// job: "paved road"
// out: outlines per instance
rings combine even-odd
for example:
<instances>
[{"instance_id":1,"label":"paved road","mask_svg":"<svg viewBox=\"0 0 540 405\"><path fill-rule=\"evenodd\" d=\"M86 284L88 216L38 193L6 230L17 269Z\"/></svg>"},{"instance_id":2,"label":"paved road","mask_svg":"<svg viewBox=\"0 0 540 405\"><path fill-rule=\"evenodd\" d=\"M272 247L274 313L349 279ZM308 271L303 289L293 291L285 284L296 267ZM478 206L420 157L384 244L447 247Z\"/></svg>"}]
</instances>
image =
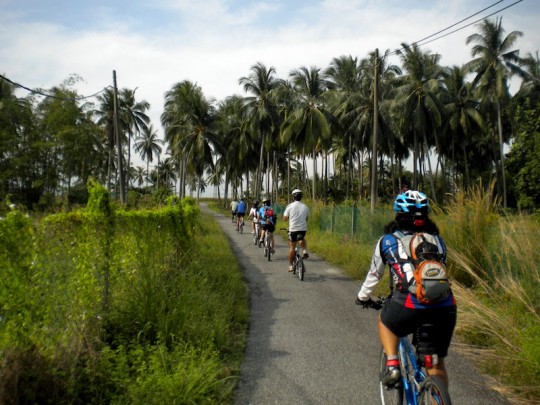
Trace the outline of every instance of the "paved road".
<instances>
[{"instance_id":1,"label":"paved road","mask_svg":"<svg viewBox=\"0 0 540 405\"><path fill-rule=\"evenodd\" d=\"M244 234L237 234L229 216L213 214L230 240L231 246L243 269L250 292L250 315L249 333L244 362L241 368L239 385L235 393L234 405L305 404L379 404L378 370L380 346L376 329L376 311L361 309L353 303L360 284L349 278L338 268L333 267L312 253L306 263L307 271L303 282L288 272L287 245L284 239L276 234L276 253L269 263L264 256L264 251L253 245L249 225ZM447 362L451 379L450 393L455 405L479 405L508 404L505 400L485 387L483 380L461 356L451 349Z\"/></svg>"}]
</instances>

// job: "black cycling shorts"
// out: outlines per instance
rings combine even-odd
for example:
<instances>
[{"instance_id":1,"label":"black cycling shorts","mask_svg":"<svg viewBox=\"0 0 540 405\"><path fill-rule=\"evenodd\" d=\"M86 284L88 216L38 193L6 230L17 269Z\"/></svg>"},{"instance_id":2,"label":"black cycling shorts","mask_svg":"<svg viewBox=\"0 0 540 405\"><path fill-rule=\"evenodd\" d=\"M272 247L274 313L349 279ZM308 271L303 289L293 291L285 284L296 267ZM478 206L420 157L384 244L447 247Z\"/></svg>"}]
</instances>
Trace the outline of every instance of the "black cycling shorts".
<instances>
[{"instance_id":1,"label":"black cycling shorts","mask_svg":"<svg viewBox=\"0 0 540 405\"><path fill-rule=\"evenodd\" d=\"M426 334L422 338L422 343L433 348L434 352L441 358L447 356L448 350L456 323L457 315L457 310L456 306L422 309L418 309L406 308L403 304L390 300L385 303L381 313L381 322L391 331L399 337L403 337L413 333L422 325L427 324L433 325Z\"/></svg>"},{"instance_id":2,"label":"black cycling shorts","mask_svg":"<svg viewBox=\"0 0 540 405\"><path fill-rule=\"evenodd\" d=\"M273 232L275 231L275 225L270 223L271 224L262 224L261 226L264 231L268 231Z\"/></svg>"},{"instance_id":3,"label":"black cycling shorts","mask_svg":"<svg viewBox=\"0 0 540 405\"><path fill-rule=\"evenodd\" d=\"M236 213L237 217L243 217L245 216L245 212L238 212Z\"/></svg>"},{"instance_id":4,"label":"black cycling shorts","mask_svg":"<svg viewBox=\"0 0 540 405\"><path fill-rule=\"evenodd\" d=\"M296 242L304 239L306 232L307 231L296 231L288 233L288 237L289 241L294 242Z\"/></svg>"}]
</instances>

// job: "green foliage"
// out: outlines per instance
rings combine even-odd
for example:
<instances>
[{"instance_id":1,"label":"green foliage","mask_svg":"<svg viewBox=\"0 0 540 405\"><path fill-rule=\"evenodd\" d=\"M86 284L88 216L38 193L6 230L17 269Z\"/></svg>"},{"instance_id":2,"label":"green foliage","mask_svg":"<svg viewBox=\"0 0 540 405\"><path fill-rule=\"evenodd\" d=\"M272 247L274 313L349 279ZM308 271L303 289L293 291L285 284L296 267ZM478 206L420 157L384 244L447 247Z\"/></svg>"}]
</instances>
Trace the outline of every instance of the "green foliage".
<instances>
[{"instance_id":1,"label":"green foliage","mask_svg":"<svg viewBox=\"0 0 540 405\"><path fill-rule=\"evenodd\" d=\"M512 176L516 191L518 203L518 209L532 211L540 208L540 103L536 105L536 109L531 105L528 99L523 106L519 106L515 115L516 135L515 140L509 153L506 163L510 175Z\"/></svg>"},{"instance_id":2,"label":"green foliage","mask_svg":"<svg viewBox=\"0 0 540 405\"><path fill-rule=\"evenodd\" d=\"M92 180L89 187L90 199L87 209L48 216L39 223L14 210L0 222L0 258L5 265L0 292L0 349L3 354L0 364L0 395L22 403L191 403L220 403L229 400L235 383L230 377L238 369L245 338L248 314L246 289L238 267L224 237L215 224L201 218L195 200L170 198L163 208L151 210L129 211L109 208L107 191Z\"/></svg>"},{"instance_id":3,"label":"green foliage","mask_svg":"<svg viewBox=\"0 0 540 405\"><path fill-rule=\"evenodd\" d=\"M94 179L90 179L88 182L88 188L89 198L86 210L91 213L95 214L99 214L109 216L111 208L111 203L110 194L107 189Z\"/></svg>"}]
</instances>

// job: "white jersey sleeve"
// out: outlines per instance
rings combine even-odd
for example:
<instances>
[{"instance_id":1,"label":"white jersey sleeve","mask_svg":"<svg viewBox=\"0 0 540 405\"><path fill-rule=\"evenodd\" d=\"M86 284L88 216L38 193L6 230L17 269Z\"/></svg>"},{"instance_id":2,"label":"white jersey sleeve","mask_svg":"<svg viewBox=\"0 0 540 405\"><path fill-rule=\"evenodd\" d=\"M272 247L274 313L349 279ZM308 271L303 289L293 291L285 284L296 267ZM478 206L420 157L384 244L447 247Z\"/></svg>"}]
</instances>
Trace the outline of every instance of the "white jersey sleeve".
<instances>
[{"instance_id":1,"label":"white jersey sleeve","mask_svg":"<svg viewBox=\"0 0 540 405\"><path fill-rule=\"evenodd\" d=\"M369 300L374 289L384 274L385 264L381 256L380 249L381 238L377 243L374 250L372 257L370 268L367 275L365 280L360 289L357 295L360 300L365 301Z\"/></svg>"}]
</instances>

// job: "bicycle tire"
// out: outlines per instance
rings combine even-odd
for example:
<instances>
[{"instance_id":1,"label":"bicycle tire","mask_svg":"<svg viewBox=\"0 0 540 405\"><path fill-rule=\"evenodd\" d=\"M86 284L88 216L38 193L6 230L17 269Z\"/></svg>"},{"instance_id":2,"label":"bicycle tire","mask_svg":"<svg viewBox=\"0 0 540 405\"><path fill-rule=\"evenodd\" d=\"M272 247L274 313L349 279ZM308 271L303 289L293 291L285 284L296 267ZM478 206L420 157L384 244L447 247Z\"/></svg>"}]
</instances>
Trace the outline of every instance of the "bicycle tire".
<instances>
[{"instance_id":1,"label":"bicycle tire","mask_svg":"<svg viewBox=\"0 0 540 405\"><path fill-rule=\"evenodd\" d=\"M418 403L422 405L427 404L437 403L439 405L451 405L451 400L445 384L439 376L433 375L426 378L422 383L420 387L420 393L418 399Z\"/></svg>"},{"instance_id":2,"label":"bicycle tire","mask_svg":"<svg viewBox=\"0 0 540 405\"><path fill-rule=\"evenodd\" d=\"M381 348L380 364L379 371L379 381L381 401L381 405L402 405L403 403L404 395L403 386L401 382L396 386L391 388L387 388L382 382L383 377L386 373L386 367L387 357L383 349Z\"/></svg>"},{"instance_id":3,"label":"bicycle tire","mask_svg":"<svg viewBox=\"0 0 540 405\"><path fill-rule=\"evenodd\" d=\"M243 234L243 230L244 226L243 221L240 225L240 234Z\"/></svg>"},{"instance_id":4,"label":"bicycle tire","mask_svg":"<svg viewBox=\"0 0 540 405\"><path fill-rule=\"evenodd\" d=\"M301 282L302 281L304 280L305 269L302 258L299 255L298 260L298 276Z\"/></svg>"}]
</instances>

